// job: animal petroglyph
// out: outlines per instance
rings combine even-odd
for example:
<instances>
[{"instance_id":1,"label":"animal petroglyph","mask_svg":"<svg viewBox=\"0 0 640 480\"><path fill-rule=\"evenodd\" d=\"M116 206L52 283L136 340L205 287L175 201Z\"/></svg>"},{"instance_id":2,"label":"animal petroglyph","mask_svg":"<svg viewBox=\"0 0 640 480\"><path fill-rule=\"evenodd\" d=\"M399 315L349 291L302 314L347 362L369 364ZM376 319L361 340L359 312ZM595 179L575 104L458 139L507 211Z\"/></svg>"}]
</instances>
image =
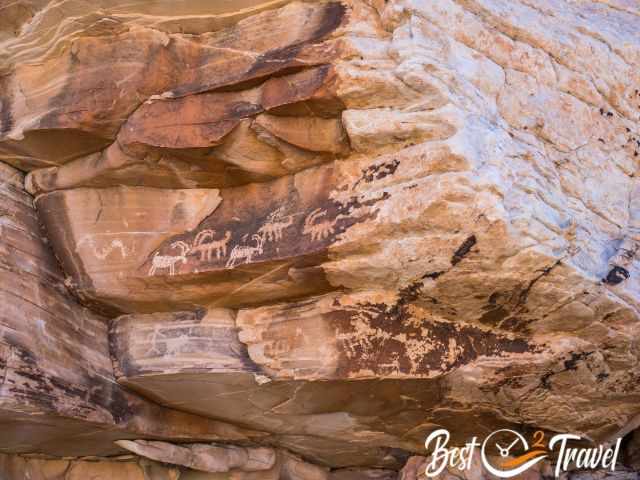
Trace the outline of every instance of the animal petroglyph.
<instances>
[{"instance_id":1,"label":"animal petroglyph","mask_svg":"<svg viewBox=\"0 0 640 480\"><path fill-rule=\"evenodd\" d=\"M235 266L237 261L244 260L244 263L250 263L254 255L258 255L263 253L264 237L254 234L251 238L256 242L256 246L244 245L238 245L234 246L226 266L227 268L231 268Z\"/></svg>"},{"instance_id":2,"label":"animal petroglyph","mask_svg":"<svg viewBox=\"0 0 640 480\"><path fill-rule=\"evenodd\" d=\"M326 211L319 208L312 211L306 218L304 223L303 232L304 235L311 235L311 240L314 241L322 240L327 238L331 235L335 233L335 226L337 219L330 220L323 220L319 221L317 220L326 215Z\"/></svg>"},{"instance_id":3,"label":"animal petroglyph","mask_svg":"<svg viewBox=\"0 0 640 480\"><path fill-rule=\"evenodd\" d=\"M152 260L152 265L149 271L148 275L153 277L158 269L169 269L169 275L171 276L175 275L175 266L178 262L187 263L187 258L186 256L190 249L190 246L186 243L182 241L178 241L171 244L172 249L180 249L180 255L174 256L161 255L156 251Z\"/></svg>"},{"instance_id":4,"label":"animal petroglyph","mask_svg":"<svg viewBox=\"0 0 640 480\"><path fill-rule=\"evenodd\" d=\"M214 240L215 231L207 229L199 232L195 238L191 252L199 253L200 257L200 261L211 261L214 250L216 253L216 258L219 259L227 255L227 245L232 236L230 231L226 231L222 239Z\"/></svg>"},{"instance_id":5,"label":"animal petroglyph","mask_svg":"<svg viewBox=\"0 0 640 480\"><path fill-rule=\"evenodd\" d=\"M282 240L284 230L293 224L293 215L289 215L284 218L282 216L283 207L280 207L273 212L268 216L267 220L258 231L258 234L262 236L267 241L277 241Z\"/></svg>"},{"instance_id":6,"label":"animal petroglyph","mask_svg":"<svg viewBox=\"0 0 640 480\"><path fill-rule=\"evenodd\" d=\"M94 256L100 260L105 260L113 251L119 251L122 258L126 258L131 252L120 239L114 239L106 246L101 248L96 246L95 238L86 236L79 241L77 246L80 247L84 245L89 245L93 252Z\"/></svg>"},{"instance_id":7,"label":"animal petroglyph","mask_svg":"<svg viewBox=\"0 0 640 480\"><path fill-rule=\"evenodd\" d=\"M173 334L166 335L164 330L160 326L155 326L148 338L148 343L149 347L144 354L144 356L149 358L156 357L161 357L165 358L179 354L189 343L189 336L184 333L178 336L172 335Z\"/></svg>"}]
</instances>

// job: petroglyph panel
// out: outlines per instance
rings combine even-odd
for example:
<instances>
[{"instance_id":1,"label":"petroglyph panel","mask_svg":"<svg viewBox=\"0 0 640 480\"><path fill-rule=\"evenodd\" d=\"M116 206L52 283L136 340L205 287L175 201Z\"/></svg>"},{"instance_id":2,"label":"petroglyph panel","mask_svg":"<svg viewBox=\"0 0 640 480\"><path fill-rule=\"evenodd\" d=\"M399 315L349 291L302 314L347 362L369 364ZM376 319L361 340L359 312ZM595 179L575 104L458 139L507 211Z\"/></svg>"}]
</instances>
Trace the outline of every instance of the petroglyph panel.
<instances>
[{"instance_id":1,"label":"petroglyph panel","mask_svg":"<svg viewBox=\"0 0 640 480\"><path fill-rule=\"evenodd\" d=\"M0 427L0 449L35 450L64 454L115 453L112 441L130 435L165 444L141 443L138 452L201 452L186 446L216 439L288 450L335 470L279 462L263 474L269 478L386 478L359 472L335 472L336 467L401 468L410 456L424 454L424 438L436 428L448 428L454 444L495 429L576 433L600 443L624 436L625 463L637 465L640 425L640 264L638 258L638 161L640 157L640 46L634 1L464 0L226 1L185 0L144 2L15 0L0 15L0 161L20 167L0 180L5 201L0 203L0 291L5 309L0 314ZM89 476L90 468L70 466L72 477ZM21 185L37 197L38 219ZM420 461L410 462L405 476L412 479ZM229 472L235 480L249 479L249 472Z\"/></svg>"},{"instance_id":2,"label":"petroglyph panel","mask_svg":"<svg viewBox=\"0 0 640 480\"><path fill-rule=\"evenodd\" d=\"M240 311L237 318L240 340L248 345L249 356L274 378L288 379L387 378L434 378L472 363L478 358L514 354L540 353L543 349L523 337L503 335L459 322L449 322L433 317L429 311L409 302L417 300L408 290L395 295L382 293L368 293L348 295L330 295L297 303Z\"/></svg>"},{"instance_id":3,"label":"petroglyph panel","mask_svg":"<svg viewBox=\"0 0 640 480\"><path fill-rule=\"evenodd\" d=\"M111 455L122 451L112 443L115 439L144 437L171 438L245 439L249 437L237 427L164 408L125 390L115 381L109 349L107 319L78 304L65 288L63 275L55 258L42 237L31 198L22 188L23 173L6 166L0 166L0 304L0 416L0 451L57 455ZM118 248L114 256L123 254ZM89 244L86 250L95 253Z\"/></svg>"}]
</instances>

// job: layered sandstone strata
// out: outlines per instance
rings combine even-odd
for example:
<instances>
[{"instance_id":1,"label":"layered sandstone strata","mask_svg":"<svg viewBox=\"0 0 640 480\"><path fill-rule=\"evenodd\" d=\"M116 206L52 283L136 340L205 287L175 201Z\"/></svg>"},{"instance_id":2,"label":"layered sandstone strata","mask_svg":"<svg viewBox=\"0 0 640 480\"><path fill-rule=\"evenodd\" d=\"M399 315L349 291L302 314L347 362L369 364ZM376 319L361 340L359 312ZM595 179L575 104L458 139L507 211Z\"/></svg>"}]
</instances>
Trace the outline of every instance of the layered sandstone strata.
<instances>
[{"instance_id":1,"label":"layered sandstone strata","mask_svg":"<svg viewBox=\"0 0 640 480\"><path fill-rule=\"evenodd\" d=\"M632 1L490 0L372 0L322 1L158 2L152 5L106 0L90 7L73 1L19 0L6 6L0 24L0 141L2 214L0 218L0 291L7 306L0 315L0 408L7 433L0 438L1 452L61 456L135 454L116 464L77 458L60 467L59 478L69 480L74 469L131 469L121 478L260 478L367 479L418 478L425 462L424 440L433 429L448 428L455 444L503 427L523 432L572 432L595 444L625 437L622 461L631 476L638 467L640 295L638 252L640 129L640 9ZM5 457L4 471L55 468L31 457ZM468 480L488 477L479 466Z\"/></svg>"},{"instance_id":2,"label":"layered sandstone strata","mask_svg":"<svg viewBox=\"0 0 640 480\"><path fill-rule=\"evenodd\" d=\"M246 441L260 433L243 430L234 426L167 409L127 391L116 382L109 351L107 319L76 303L66 290L59 266L41 235L32 201L22 187L23 173L4 165L0 171L0 232L1 267L0 292L3 307L0 314L0 424L3 432L0 438L0 452L37 453L62 456L107 455L123 451L112 442L126 438L151 437L160 439L183 440L200 437L211 441L222 440Z\"/></svg>"}]
</instances>

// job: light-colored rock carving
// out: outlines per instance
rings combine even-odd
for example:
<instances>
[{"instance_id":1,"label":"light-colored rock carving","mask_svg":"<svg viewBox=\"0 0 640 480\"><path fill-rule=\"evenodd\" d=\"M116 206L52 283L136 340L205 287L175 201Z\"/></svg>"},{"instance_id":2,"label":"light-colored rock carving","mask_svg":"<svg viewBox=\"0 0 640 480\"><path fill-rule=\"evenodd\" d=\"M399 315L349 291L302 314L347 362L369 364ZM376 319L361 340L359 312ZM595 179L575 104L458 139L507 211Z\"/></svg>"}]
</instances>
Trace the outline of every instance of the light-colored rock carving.
<instances>
[{"instance_id":1,"label":"light-colored rock carving","mask_svg":"<svg viewBox=\"0 0 640 480\"><path fill-rule=\"evenodd\" d=\"M263 252L265 237L255 234L250 239L256 243L256 246L246 245L235 245L226 264L226 268L232 268L239 262L250 263L252 260L254 255L261 255Z\"/></svg>"},{"instance_id":2,"label":"light-colored rock carving","mask_svg":"<svg viewBox=\"0 0 640 480\"><path fill-rule=\"evenodd\" d=\"M282 240L284 231L293 224L293 215L282 216L283 207L281 207L269 214L266 221L258 230L258 234L264 238L266 242L276 242Z\"/></svg>"},{"instance_id":3,"label":"light-colored rock carving","mask_svg":"<svg viewBox=\"0 0 640 480\"><path fill-rule=\"evenodd\" d=\"M215 240L215 232L209 229L205 229L198 233L195 238L194 243L190 250L190 252L199 254L200 261L211 261L214 250L216 254L216 259L220 259L227 256L227 245L232 236L231 231L226 231L222 238Z\"/></svg>"},{"instance_id":4,"label":"light-colored rock carving","mask_svg":"<svg viewBox=\"0 0 640 480\"><path fill-rule=\"evenodd\" d=\"M326 217L327 212L319 208L309 213L305 219L302 233L305 235L310 235L312 241L316 241L323 240L335 233L335 226L337 219L329 220L324 220L321 218Z\"/></svg>"},{"instance_id":5,"label":"light-colored rock carving","mask_svg":"<svg viewBox=\"0 0 640 480\"><path fill-rule=\"evenodd\" d=\"M155 275L158 270L168 269L170 277L176 274L176 264L179 262L185 264L188 262L187 255L191 248L189 245L184 242L178 241L171 244L171 248L179 250L180 254L175 256L165 255L161 255L157 251L152 258L152 264L148 274L150 276Z\"/></svg>"},{"instance_id":6,"label":"light-colored rock carving","mask_svg":"<svg viewBox=\"0 0 640 480\"><path fill-rule=\"evenodd\" d=\"M118 239L113 239L110 243L103 247L97 247L95 239L89 236L87 236L79 240L76 248L80 248L88 244L93 250L95 257L104 261L114 252L118 252L122 259L126 259L128 255L135 252L128 250L122 240Z\"/></svg>"},{"instance_id":7,"label":"light-colored rock carving","mask_svg":"<svg viewBox=\"0 0 640 480\"><path fill-rule=\"evenodd\" d=\"M0 165L0 299L3 307L0 311L0 422L3 433L0 437L0 451L15 453L39 453L57 457L90 455L107 456L122 452L113 443L114 439L150 436L161 439L191 439L204 437L209 440L242 440L258 434L221 422L162 407L123 388L116 382L109 350L107 318L81 305L67 291L59 264L41 235L32 199L23 189L23 174L5 165ZM34 470L30 478L21 468L14 473L6 474L0 457L0 479L39 478ZM108 259L120 256L114 253Z\"/></svg>"}]
</instances>

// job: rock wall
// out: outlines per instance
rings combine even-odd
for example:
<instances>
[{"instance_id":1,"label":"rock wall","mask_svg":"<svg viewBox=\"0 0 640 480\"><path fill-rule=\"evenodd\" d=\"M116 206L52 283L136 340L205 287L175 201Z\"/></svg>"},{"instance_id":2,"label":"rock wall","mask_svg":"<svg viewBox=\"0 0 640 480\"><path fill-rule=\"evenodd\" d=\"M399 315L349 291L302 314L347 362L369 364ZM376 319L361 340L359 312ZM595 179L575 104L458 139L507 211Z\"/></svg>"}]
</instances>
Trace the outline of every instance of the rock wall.
<instances>
[{"instance_id":1,"label":"rock wall","mask_svg":"<svg viewBox=\"0 0 640 480\"><path fill-rule=\"evenodd\" d=\"M200 438L212 441L221 440L245 441L259 432L244 431L235 426L164 408L129 392L116 382L109 350L107 319L78 304L67 292L60 268L40 232L32 199L23 189L23 173L4 165L0 171L0 249L2 257L0 265L0 294L3 306L0 316L0 423L3 433L0 437L0 452L35 453L61 456L108 455L123 451L112 442L119 439L145 437L174 440Z\"/></svg>"},{"instance_id":2,"label":"rock wall","mask_svg":"<svg viewBox=\"0 0 640 480\"><path fill-rule=\"evenodd\" d=\"M17 0L5 6L0 24L0 262L0 425L0 453L75 457L60 467L32 457L3 456L4 472L53 471L62 473L3 473L10 478L75 479L73 469L103 470L114 478L209 478L196 473L205 453L227 448L225 477L370 479L418 476L426 436L436 428L447 428L456 444L497 429L573 433L596 445L625 437L622 463L632 476L638 467L640 424L640 185L637 177L640 154L640 7L633 0L402 0L171 2L163 0L147 4L102 0L90 6L76 1ZM228 459L271 448L278 460L266 471L244 471ZM106 462L104 458L127 450L150 461Z\"/></svg>"}]
</instances>

